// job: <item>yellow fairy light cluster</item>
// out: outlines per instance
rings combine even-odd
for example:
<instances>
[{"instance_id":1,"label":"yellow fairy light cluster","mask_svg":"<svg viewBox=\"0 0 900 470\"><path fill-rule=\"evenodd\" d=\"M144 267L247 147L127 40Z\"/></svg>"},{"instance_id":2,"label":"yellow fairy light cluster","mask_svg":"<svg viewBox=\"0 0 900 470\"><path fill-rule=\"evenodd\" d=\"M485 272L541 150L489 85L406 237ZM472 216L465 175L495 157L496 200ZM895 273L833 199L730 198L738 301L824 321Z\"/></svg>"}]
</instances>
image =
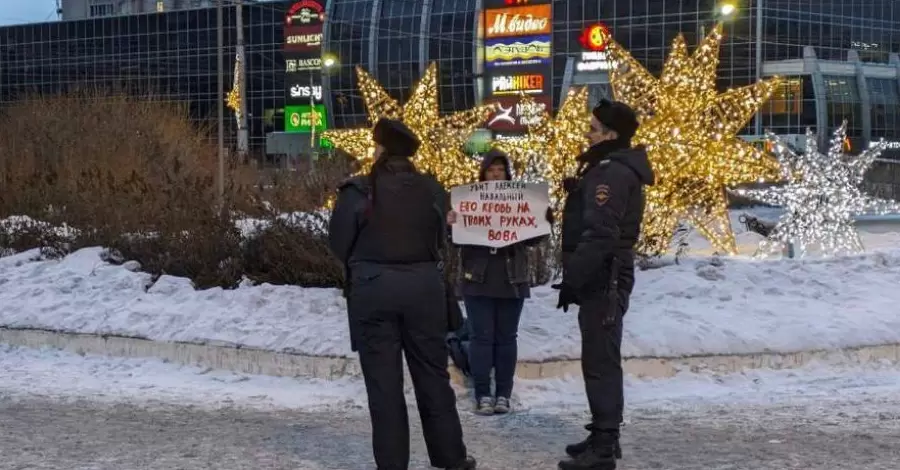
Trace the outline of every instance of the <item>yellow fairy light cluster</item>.
<instances>
[{"instance_id":1,"label":"yellow fairy light cluster","mask_svg":"<svg viewBox=\"0 0 900 470\"><path fill-rule=\"evenodd\" d=\"M616 99L633 106L642 124L632 143L645 146L657 177L657 184L647 189L647 204L639 251L652 256L667 251L679 220L687 220L719 250L731 254L736 252L735 241L727 209L726 188L743 184L779 180L781 171L778 161L736 136L775 90L780 80L775 78L719 94L716 84L719 50L722 39L721 25L717 25L691 55L682 34L676 38L659 78L654 77L618 43L611 41L607 51L616 65L610 73L610 80Z\"/></svg>"},{"instance_id":2,"label":"yellow fairy light cluster","mask_svg":"<svg viewBox=\"0 0 900 470\"><path fill-rule=\"evenodd\" d=\"M419 170L432 174L446 187L469 183L477 177L478 163L466 156L462 148L473 132L485 122L493 111L494 106L481 106L444 117L440 116L438 98L438 76L436 63L431 63L413 91L406 104L402 106L388 94L378 82L361 67L356 68L360 92L365 103L370 124L374 125L381 117L402 120L420 139L421 145L414 160ZM360 173L368 172L373 164L372 156L375 148L371 128L359 129L327 130L322 136L331 141L335 147L345 151L360 161Z\"/></svg>"},{"instance_id":3,"label":"yellow fairy light cluster","mask_svg":"<svg viewBox=\"0 0 900 470\"><path fill-rule=\"evenodd\" d=\"M235 117L239 125L241 120L241 105L242 97L240 92L243 79L241 72L241 64L242 58L239 53L236 57L234 72L233 86L231 90L228 92L225 100L227 105L234 113Z\"/></svg>"},{"instance_id":4,"label":"yellow fairy light cluster","mask_svg":"<svg viewBox=\"0 0 900 470\"><path fill-rule=\"evenodd\" d=\"M571 89L559 109L555 118L545 111L535 112L538 108L533 98L523 95L521 101L523 108L530 111L526 117L528 122L534 122L528 129L527 135L521 138L495 142L495 147L507 153L514 162L527 173L530 168L541 176L543 180L551 183L551 203L559 209L566 196L561 183L564 178L574 175L578 164L575 157L583 152L589 145L586 135L590 127L590 115L587 111L588 107L588 90L584 87Z\"/></svg>"}]
</instances>

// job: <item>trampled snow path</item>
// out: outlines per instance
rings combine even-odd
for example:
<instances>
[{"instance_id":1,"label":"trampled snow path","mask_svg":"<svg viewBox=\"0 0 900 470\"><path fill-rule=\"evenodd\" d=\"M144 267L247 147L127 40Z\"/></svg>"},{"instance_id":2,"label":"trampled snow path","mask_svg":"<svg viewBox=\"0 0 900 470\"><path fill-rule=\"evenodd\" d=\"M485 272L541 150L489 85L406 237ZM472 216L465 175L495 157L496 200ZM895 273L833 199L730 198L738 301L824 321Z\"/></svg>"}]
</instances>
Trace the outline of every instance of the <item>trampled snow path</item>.
<instances>
[{"instance_id":1,"label":"trampled snow path","mask_svg":"<svg viewBox=\"0 0 900 470\"><path fill-rule=\"evenodd\" d=\"M372 468L368 419L357 382L327 383L243 376L178 367L153 361L84 357L52 351L5 348L0 351L0 420L4 425L0 447L4 468L157 470L161 468L239 470L252 469L355 470ZM860 370L839 370L822 365L799 370L728 376L688 375L666 380L630 381L627 391L629 406L623 437L625 456L621 468L679 470L840 469L895 470L900 460L896 439L900 431L900 365L886 363ZM507 417L475 417L461 400L461 414L470 451L479 458L481 470L554 469L564 444L583 437L584 405L577 382L519 383L519 411ZM416 411L411 409L413 470L428 468Z\"/></svg>"}]
</instances>

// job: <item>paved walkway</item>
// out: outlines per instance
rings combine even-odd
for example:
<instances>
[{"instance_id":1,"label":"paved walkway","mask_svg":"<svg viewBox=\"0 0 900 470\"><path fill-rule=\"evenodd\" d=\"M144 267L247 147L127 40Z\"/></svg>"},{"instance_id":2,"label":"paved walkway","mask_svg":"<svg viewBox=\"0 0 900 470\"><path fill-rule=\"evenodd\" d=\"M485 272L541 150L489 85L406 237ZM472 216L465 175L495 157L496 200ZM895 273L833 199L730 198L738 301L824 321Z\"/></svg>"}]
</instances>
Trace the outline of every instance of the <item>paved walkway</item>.
<instances>
[{"instance_id":1,"label":"paved walkway","mask_svg":"<svg viewBox=\"0 0 900 470\"><path fill-rule=\"evenodd\" d=\"M180 470L333 469L351 470L375 468L371 462L368 419L365 410L355 409L340 413L268 412L229 408L214 411L161 404L157 405L105 404L48 397L12 398L0 392L0 469L133 470ZM857 469L875 470L900 468L900 397L825 400L817 405L792 405L632 410L624 433L622 469L700 470ZM483 418L463 413L467 443L483 469L554 469L565 443L582 438L579 426L584 418L578 411L560 414L520 413L504 417ZM428 468L423 444L416 423L412 468Z\"/></svg>"}]
</instances>

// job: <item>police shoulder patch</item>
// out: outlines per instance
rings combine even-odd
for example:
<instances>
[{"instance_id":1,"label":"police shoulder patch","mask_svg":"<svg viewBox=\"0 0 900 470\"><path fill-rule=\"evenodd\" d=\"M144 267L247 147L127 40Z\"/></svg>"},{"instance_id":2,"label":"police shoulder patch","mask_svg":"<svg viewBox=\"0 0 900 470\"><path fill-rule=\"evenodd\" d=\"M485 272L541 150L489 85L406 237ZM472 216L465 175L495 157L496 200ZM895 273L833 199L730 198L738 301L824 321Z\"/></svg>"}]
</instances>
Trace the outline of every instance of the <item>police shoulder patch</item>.
<instances>
[{"instance_id":1,"label":"police shoulder patch","mask_svg":"<svg viewBox=\"0 0 900 470\"><path fill-rule=\"evenodd\" d=\"M595 194L595 201L598 206L602 206L606 204L609 199L610 195L610 187L605 184L601 184L596 187Z\"/></svg>"}]
</instances>

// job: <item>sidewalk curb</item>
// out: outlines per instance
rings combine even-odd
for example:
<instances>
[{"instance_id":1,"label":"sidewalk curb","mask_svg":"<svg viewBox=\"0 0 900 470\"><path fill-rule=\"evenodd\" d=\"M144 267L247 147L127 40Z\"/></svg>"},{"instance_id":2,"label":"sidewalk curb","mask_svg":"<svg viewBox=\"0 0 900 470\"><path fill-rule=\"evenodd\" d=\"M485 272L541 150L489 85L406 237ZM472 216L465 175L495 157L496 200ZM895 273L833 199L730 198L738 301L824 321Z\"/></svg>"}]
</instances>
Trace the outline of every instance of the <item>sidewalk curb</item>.
<instances>
[{"instance_id":1,"label":"sidewalk curb","mask_svg":"<svg viewBox=\"0 0 900 470\"><path fill-rule=\"evenodd\" d=\"M34 348L50 347L75 353L136 358L154 358L182 365L205 367L249 374L289 377L310 377L330 380L345 377L356 377L362 374L356 358L310 356L220 345L162 342L138 338L71 333L31 329L13 329L0 327L0 344ZM716 355L669 358L646 357L625 359L624 368L626 374L644 378L667 378L686 371L712 371L720 373L733 373L748 369L791 369L801 367L815 361L821 361L833 364L860 365L883 361L900 362L900 344L887 344L828 351L803 351L788 353L765 353L738 355ZM570 376L581 376L580 360L558 360L540 363L532 362L519 362L516 373L518 378L534 380ZM454 382L463 383L463 378L455 367L449 367Z\"/></svg>"}]
</instances>

